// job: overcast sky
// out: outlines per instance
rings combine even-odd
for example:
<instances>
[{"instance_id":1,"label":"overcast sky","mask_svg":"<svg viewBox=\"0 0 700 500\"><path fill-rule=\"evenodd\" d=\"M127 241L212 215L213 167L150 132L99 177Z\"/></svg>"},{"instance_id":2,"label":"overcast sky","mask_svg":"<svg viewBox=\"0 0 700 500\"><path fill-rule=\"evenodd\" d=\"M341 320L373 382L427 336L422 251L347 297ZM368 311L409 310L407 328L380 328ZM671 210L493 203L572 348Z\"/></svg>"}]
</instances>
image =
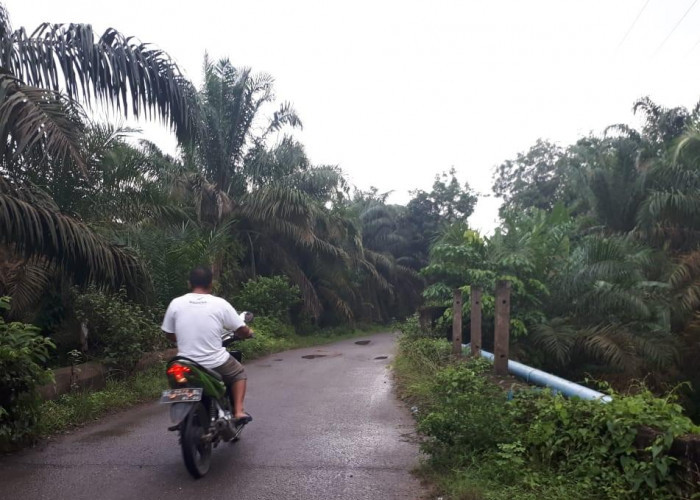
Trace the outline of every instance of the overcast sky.
<instances>
[{"instance_id":1,"label":"overcast sky","mask_svg":"<svg viewBox=\"0 0 700 500\"><path fill-rule=\"evenodd\" d=\"M392 201L405 203L412 188L429 189L435 173L455 167L460 178L481 193L489 194L494 166L544 137L566 145L582 135L614 123L636 123L631 110L634 99L647 95L664 106L694 105L700 97L700 6L697 0L508 0L470 1L356 0L352 2L297 0L213 1L122 0L115 2L72 0L5 0L14 27L32 28L44 21L92 23L99 31L109 26L164 48L196 84L200 83L204 50L216 58L229 56L234 64L273 74L279 99L292 101L305 124L300 136L313 163L341 165L353 183L364 190L373 184L382 191L393 191ZM481 199L470 223L489 233L496 224L498 200ZM172 149L175 141L156 126L146 126L145 133L166 149Z\"/></svg>"}]
</instances>

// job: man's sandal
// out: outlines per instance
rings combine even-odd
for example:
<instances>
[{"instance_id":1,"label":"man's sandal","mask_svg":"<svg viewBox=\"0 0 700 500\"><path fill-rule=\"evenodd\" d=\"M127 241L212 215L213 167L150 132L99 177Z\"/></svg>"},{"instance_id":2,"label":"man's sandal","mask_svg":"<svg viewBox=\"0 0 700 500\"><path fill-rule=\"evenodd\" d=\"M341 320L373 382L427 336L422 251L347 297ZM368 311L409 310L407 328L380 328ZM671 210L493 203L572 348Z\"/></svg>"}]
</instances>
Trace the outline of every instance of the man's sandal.
<instances>
[{"instance_id":1,"label":"man's sandal","mask_svg":"<svg viewBox=\"0 0 700 500\"><path fill-rule=\"evenodd\" d=\"M238 418L234 420L234 424L237 426L246 424L252 422L252 418L253 417L248 414L246 414L246 416Z\"/></svg>"}]
</instances>

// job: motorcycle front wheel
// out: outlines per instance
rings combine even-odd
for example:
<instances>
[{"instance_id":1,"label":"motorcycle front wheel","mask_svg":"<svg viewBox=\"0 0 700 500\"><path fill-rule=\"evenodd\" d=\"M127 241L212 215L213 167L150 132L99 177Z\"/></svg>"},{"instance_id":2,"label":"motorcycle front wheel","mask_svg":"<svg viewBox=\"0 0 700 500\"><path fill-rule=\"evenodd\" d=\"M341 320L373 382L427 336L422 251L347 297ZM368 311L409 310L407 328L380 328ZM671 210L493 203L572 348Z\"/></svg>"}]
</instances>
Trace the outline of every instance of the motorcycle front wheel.
<instances>
[{"instance_id":1,"label":"motorcycle front wheel","mask_svg":"<svg viewBox=\"0 0 700 500\"><path fill-rule=\"evenodd\" d=\"M188 472L195 478L201 478L208 472L210 465L212 449L211 441L202 439L208 428L208 414L205 408L201 403L197 403L184 420L181 432L181 444L184 461Z\"/></svg>"}]
</instances>

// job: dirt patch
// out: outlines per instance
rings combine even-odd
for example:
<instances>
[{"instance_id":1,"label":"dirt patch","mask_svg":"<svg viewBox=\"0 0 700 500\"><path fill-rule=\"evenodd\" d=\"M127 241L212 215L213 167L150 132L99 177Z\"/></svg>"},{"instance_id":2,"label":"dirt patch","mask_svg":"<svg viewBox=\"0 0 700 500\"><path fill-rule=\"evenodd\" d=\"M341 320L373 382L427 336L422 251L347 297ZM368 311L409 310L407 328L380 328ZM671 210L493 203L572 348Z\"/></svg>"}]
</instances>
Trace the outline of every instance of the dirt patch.
<instances>
[{"instance_id":1,"label":"dirt patch","mask_svg":"<svg viewBox=\"0 0 700 500\"><path fill-rule=\"evenodd\" d=\"M361 341L356 341L355 344L360 345L367 345L372 341L368 340L359 340Z\"/></svg>"},{"instance_id":2,"label":"dirt patch","mask_svg":"<svg viewBox=\"0 0 700 500\"><path fill-rule=\"evenodd\" d=\"M378 356L373 359L377 360L381 360L386 359L389 357L387 356Z\"/></svg>"},{"instance_id":3,"label":"dirt patch","mask_svg":"<svg viewBox=\"0 0 700 500\"><path fill-rule=\"evenodd\" d=\"M326 355L324 354L311 354L309 355L305 355L301 357L304 359L313 359L321 357L326 357Z\"/></svg>"}]
</instances>

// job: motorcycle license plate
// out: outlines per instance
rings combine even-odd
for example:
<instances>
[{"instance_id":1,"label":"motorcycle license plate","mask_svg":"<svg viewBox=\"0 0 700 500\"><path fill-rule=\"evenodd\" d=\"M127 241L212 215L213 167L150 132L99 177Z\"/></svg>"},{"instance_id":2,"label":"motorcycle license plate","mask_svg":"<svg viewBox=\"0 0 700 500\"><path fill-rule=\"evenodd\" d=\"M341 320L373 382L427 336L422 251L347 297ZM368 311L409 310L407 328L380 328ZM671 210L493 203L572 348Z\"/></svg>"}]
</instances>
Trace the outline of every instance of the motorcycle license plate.
<instances>
[{"instance_id":1,"label":"motorcycle license plate","mask_svg":"<svg viewBox=\"0 0 700 500\"><path fill-rule=\"evenodd\" d=\"M163 403L192 402L200 401L202 398L203 388L183 388L179 389L164 390L161 397L160 402Z\"/></svg>"}]
</instances>

